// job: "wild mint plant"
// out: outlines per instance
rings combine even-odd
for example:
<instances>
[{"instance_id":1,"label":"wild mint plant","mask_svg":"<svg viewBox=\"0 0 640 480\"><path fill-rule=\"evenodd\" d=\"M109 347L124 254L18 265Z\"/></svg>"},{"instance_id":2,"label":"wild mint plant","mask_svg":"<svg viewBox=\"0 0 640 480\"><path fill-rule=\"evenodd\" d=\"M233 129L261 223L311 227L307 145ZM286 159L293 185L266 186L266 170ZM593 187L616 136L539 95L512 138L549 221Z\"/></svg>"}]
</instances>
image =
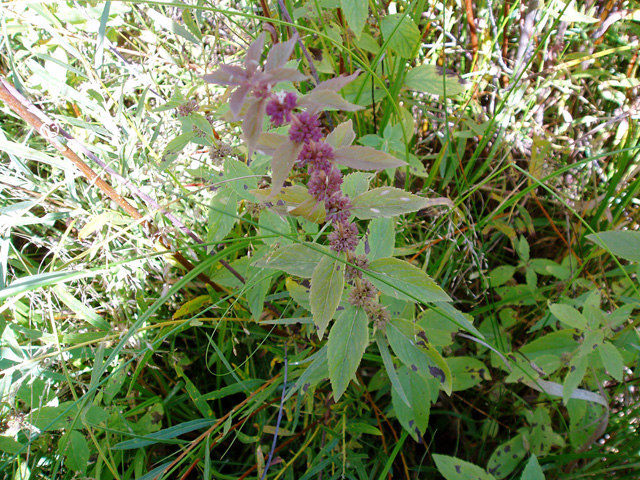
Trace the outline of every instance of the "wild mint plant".
<instances>
[{"instance_id":1,"label":"wild mint plant","mask_svg":"<svg viewBox=\"0 0 640 480\"><path fill-rule=\"evenodd\" d=\"M234 120L242 120L243 138L247 145L249 166L253 152L259 151L271 156L271 186L251 191L269 207L278 207L284 215L299 217L322 226L322 232L331 230L326 236L328 247L318 242L302 241L259 252L253 266L280 270L297 277L310 279L310 289L290 289L292 296L311 311L315 332L321 340L333 319L327 342L289 392L308 389L323 378L330 377L335 401L340 398L353 378L373 334L391 382L396 414L404 427L417 441L426 430L430 404L422 399L436 400L440 388L450 394L452 390L452 373L439 348L430 343L431 330L445 324L452 333L461 325L477 335L468 319L449 304L450 298L428 275L408 262L391 257L372 258L365 237L366 227L356 221L392 218L438 204L451 204L447 199L427 199L394 187L369 188L368 177L359 177L359 182L351 182L347 193L342 167L378 172L404 166L406 162L370 147L353 145L355 134L350 119L327 133L319 115L325 110L355 111L361 108L344 100L337 92L356 78L359 72L321 82L305 95L277 89L279 82L301 82L306 76L286 65L297 38L272 46L262 67L259 62L266 38L263 33L248 49L243 68L226 65L203 77L206 82L230 87L229 107ZM289 126L287 134L263 131L265 114L272 127ZM433 310L431 316L413 317L416 302ZM284 185L293 170L302 171L305 181ZM402 309L405 313L392 315L389 306L400 304L411 306ZM396 369L389 346L403 365Z\"/></svg>"}]
</instances>

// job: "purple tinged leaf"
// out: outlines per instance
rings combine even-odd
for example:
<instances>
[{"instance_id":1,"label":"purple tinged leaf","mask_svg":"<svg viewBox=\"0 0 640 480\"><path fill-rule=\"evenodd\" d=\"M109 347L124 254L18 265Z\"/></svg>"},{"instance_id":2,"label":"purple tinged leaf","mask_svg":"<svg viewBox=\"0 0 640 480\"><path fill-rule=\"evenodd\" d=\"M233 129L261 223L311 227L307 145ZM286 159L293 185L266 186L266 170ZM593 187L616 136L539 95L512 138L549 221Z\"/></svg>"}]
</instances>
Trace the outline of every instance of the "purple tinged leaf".
<instances>
[{"instance_id":1,"label":"purple tinged leaf","mask_svg":"<svg viewBox=\"0 0 640 480\"><path fill-rule=\"evenodd\" d=\"M234 120L238 118L245 100L250 88L250 85L243 85L236 89L231 96L229 101L230 109L234 117Z\"/></svg>"},{"instance_id":2,"label":"purple tinged leaf","mask_svg":"<svg viewBox=\"0 0 640 480\"><path fill-rule=\"evenodd\" d=\"M308 113L312 115L323 110L328 110L356 111L362 109L365 107L353 104L344 99L341 95L334 91L328 90L319 90L316 88L311 92L298 100L298 107L307 109Z\"/></svg>"},{"instance_id":3,"label":"purple tinged leaf","mask_svg":"<svg viewBox=\"0 0 640 480\"><path fill-rule=\"evenodd\" d=\"M238 86L243 84L248 78L246 71L240 67L231 65L221 65L220 68L209 74L202 76L203 80L208 83L221 85Z\"/></svg>"},{"instance_id":4,"label":"purple tinged leaf","mask_svg":"<svg viewBox=\"0 0 640 480\"><path fill-rule=\"evenodd\" d=\"M262 52L264 48L265 38L266 35L264 31L249 47L246 54L245 61L246 70L250 76L257 70L260 64L260 59Z\"/></svg>"},{"instance_id":5,"label":"purple tinged leaf","mask_svg":"<svg viewBox=\"0 0 640 480\"><path fill-rule=\"evenodd\" d=\"M333 150L343 147L347 147L351 145L355 138L355 132L354 132L351 119L347 120L349 121L344 122L339 125L327 136L325 141L335 149Z\"/></svg>"},{"instance_id":6,"label":"purple tinged leaf","mask_svg":"<svg viewBox=\"0 0 640 480\"><path fill-rule=\"evenodd\" d=\"M276 150L273 156L272 165L272 187L270 197L273 197L280 192L284 183L295 163L304 143L299 142L286 142Z\"/></svg>"},{"instance_id":7,"label":"purple tinged leaf","mask_svg":"<svg viewBox=\"0 0 640 480\"><path fill-rule=\"evenodd\" d=\"M284 143L289 141L288 136L274 133L262 133L259 138L255 149L269 156L273 156L276 150Z\"/></svg>"},{"instance_id":8,"label":"purple tinged leaf","mask_svg":"<svg viewBox=\"0 0 640 480\"><path fill-rule=\"evenodd\" d=\"M387 153L376 150L370 147L360 146L341 147L335 151L335 161L340 164L352 168L360 170L381 170L398 167L406 165L406 163Z\"/></svg>"},{"instance_id":9,"label":"purple tinged leaf","mask_svg":"<svg viewBox=\"0 0 640 480\"><path fill-rule=\"evenodd\" d=\"M270 71L266 74L266 78L270 83L289 82L300 82L306 80L308 77L296 69L287 67L282 67Z\"/></svg>"},{"instance_id":10,"label":"purple tinged leaf","mask_svg":"<svg viewBox=\"0 0 640 480\"><path fill-rule=\"evenodd\" d=\"M265 66L265 71L270 71L284 66L292 54L298 38L297 34L294 34L292 38L283 43L277 44L272 47L268 54Z\"/></svg>"},{"instance_id":11,"label":"purple tinged leaf","mask_svg":"<svg viewBox=\"0 0 640 480\"><path fill-rule=\"evenodd\" d=\"M321 82L316 86L315 90L332 90L337 92L343 88L348 84L355 80L360 73L360 70L358 70L351 75L345 76L341 76Z\"/></svg>"},{"instance_id":12,"label":"purple tinged leaf","mask_svg":"<svg viewBox=\"0 0 640 480\"><path fill-rule=\"evenodd\" d=\"M257 144L259 138L262 132L263 118L265 114L266 100L262 99L257 100L249 106L245 115L242 127L243 132L243 136L248 148L248 158L250 159Z\"/></svg>"}]
</instances>

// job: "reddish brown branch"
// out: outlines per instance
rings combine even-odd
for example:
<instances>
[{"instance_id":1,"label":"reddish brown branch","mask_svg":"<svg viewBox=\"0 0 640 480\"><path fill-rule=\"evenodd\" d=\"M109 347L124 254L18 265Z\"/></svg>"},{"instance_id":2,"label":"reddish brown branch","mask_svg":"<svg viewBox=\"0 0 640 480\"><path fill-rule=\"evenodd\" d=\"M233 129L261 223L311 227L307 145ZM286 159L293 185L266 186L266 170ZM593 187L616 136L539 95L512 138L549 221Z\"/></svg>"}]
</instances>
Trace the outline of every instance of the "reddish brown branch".
<instances>
[{"instance_id":1,"label":"reddish brown branch","mask_svg":"<svg viewBox=\"0 0 640 480\"><path fill-rule=\"evenodd\" d=\"M471 43L473 54L474 61L476 59L478 51L478 47L477 28L475 22L473 10L472 0L465 0L465 6L468 26L469 28ZM474 62L474 71L476 67Z\"/></svg>"}]
</instances>

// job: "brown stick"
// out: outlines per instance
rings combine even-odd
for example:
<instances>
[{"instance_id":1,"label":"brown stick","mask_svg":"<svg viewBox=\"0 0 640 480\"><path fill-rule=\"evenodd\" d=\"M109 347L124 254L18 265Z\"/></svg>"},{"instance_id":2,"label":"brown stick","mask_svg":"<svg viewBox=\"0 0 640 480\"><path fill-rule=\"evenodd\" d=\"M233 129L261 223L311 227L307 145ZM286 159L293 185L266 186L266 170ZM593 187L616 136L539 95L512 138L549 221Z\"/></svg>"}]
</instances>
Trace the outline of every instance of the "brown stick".
<instances>
[{"instance_id":1,"label":"brown stick","mask_svg":"<svg viewBox=\"0 0 640 480\"><path fill-rule=\"evenodd\" d=\"M44 116L33 105L27 106L22 102L10 91L16 88L4 78L0 77L0 99L14 112L39 133L46 140L75 165L87 179L97 187L135 219L139 220L145 218L142 214L106 182L73 151L67 147L65 139L59 133L60 129L56 123L44 123L40 117ZM192 263L179 252L172 252L173 258L189 271L195 268ZM201 273L197 278L210 285L218 292L225 291L221 287L213 282L205 275ZM144 220L143 224L153 231L154 227L148 220ZM161 239L165 248L169 248L165 241Z\"/></svg>"},{"instance_id":2,"label":"brown stick","mask_svg":"<svg viewBox=\"0 0 640 480\"><path fill-rule=\"evenodd\" d=\"M468 25L470 34L472 50L473 50L473 58L475 59L477 55L478 51L478 45L477 30L474 17L473 9L472 0L465 0L465 5L467 20ZM474 65L474 71L475 69L475 63Z\"/></svg>"}]
</instances>

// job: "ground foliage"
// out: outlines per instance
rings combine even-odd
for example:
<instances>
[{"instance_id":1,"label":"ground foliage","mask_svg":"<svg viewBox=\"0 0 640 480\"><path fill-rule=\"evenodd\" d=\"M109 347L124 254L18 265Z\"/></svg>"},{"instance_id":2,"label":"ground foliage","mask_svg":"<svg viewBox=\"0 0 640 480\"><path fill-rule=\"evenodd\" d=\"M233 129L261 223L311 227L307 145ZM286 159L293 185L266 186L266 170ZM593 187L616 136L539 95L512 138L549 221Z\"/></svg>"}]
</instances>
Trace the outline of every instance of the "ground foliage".
<instances>
[{"instance_id":1,"label":"ground foliage","mask_svg":"<svg viewBox=\"0 0 640 480\"><path fill-rule=\"evenodd\" d=\"M630 1L606 2L374 2L336 0L259 2L67 1L5 1L0 7L0 116L0 266L1 398L0 471L9 479L296 478L636 478L639 449L636 433L640 238L637 96L638 3ZM295 161L302 152L329 153L322 168ZM304 114L319 115L320 137L306 137L299 124L311 125Z\"/></svg>"}]
</instances>

